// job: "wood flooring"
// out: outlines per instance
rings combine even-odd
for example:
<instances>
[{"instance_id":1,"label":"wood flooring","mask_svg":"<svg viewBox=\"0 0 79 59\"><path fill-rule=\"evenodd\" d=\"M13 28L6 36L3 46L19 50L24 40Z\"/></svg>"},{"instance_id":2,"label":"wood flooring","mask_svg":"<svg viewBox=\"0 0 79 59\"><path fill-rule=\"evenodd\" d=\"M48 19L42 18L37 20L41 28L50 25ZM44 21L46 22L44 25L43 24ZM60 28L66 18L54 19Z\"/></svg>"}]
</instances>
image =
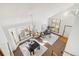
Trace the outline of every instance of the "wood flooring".
<instances>
[{"instance_id":1,"label":"wood flooring","mask_svg":"<svg viewBox=\"0 0 79 59\"><path fill-rule=\"evenodd\" d=\"M47 43L44 45L49 49L42 55L45 56L62 56L63 54L63 52L65 48L67 42L67 38L62 36L60 36L56 42L52 45L50 45Z\"/></svg>"},{"instance_id":2,"label":"wood flooring","mask_svg":"<svg viewBox=\"0 0 79 59\"><path fill-rule=\"evenodd\" d=\"M66 37L62 36L61 36L57 39L59 40L55 40L57 41L52 45L48 44L50 43L45 43L45 45L43 45L49 49L41 56L62 56L63 54L63 52L64 50L68 39ZM15 52L14 50L14 55L17 56L23 56L23 55L20 49L19 50L19 46ZM41 43L42 41L42 39L41 41L39 37L38 41L39 39Z\"/></svg>"}]
</instances>

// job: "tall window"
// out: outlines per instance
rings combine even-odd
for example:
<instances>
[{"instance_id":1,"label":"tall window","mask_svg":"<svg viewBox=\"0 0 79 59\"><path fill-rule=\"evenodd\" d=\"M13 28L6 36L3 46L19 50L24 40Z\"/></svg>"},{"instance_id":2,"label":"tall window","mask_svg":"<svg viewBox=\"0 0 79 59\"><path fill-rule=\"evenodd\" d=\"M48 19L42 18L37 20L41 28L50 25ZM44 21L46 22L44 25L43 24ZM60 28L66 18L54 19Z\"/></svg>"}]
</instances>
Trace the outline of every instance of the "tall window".
<instances>
[{"instance_id":1,"label":"tall window","mask_svg":"<svg viewBox=\"0 0 79 59\"><path fill-rule=\"evenodd\" d=\"M59 33L60 25L61 21L60 18L54 17L50 17L48 21L48 26L50 27L51 31L55 33Z\"/></svg>"}]
</instances>

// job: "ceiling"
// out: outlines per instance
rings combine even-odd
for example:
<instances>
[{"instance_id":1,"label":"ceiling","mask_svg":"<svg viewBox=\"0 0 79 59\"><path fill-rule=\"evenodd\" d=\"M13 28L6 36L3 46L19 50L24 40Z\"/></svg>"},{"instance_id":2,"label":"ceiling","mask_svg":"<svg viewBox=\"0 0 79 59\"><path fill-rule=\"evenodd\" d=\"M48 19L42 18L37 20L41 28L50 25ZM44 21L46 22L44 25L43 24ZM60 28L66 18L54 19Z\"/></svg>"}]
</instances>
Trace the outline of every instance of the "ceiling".
<instances>
[{"instance_id":1,"label":"ceiling","mask_svg":"<svg viewBox=\"0 0 79 59\"><path fill-rule=\"evenodd\" d=\"M17 22L22 20L23 22L25 19L29 17L31 16L29 15L33 15L35 17L33 18L39 20L39 17L41 21L42 20L44 19L44 20L51 16L52 16L61 11L66 10L66 9L71 7L72 6L74 5L72 3L68 4L70 3L11 3L7 4L9 3L2 4L4 3L0 3L0 22L3 24L8 24L8 20L10 22ZM36 21L36 20L35 19L35 21ZM24 19L24 20L23 20L23 19Z\"/></svg>"}]
</instances>

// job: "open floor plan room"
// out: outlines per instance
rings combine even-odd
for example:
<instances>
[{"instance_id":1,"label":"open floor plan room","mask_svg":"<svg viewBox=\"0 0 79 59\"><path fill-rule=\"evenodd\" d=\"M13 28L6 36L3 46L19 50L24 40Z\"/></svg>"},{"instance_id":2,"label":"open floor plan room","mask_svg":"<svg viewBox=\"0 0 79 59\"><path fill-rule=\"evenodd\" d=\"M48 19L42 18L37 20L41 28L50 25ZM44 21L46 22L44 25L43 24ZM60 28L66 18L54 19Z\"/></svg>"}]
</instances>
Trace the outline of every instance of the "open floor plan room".
<instances>
[{"instance_id":1,"label":"open floor plan room","mask_svg":"<svg viewBox=\"0 0 79 59\"><path fill-rule=\"evenodd\" d=\"M79 37L79 32L78 34L79 29L78 24L79 26L79 19L78 21L79 17L78 18L79 14L79 4L71 3L3 3L1 4L0 2L0 56L78 56L79 54L79 48L78 44L79 40L78 41Z\"/></svg>"}]
</instances>

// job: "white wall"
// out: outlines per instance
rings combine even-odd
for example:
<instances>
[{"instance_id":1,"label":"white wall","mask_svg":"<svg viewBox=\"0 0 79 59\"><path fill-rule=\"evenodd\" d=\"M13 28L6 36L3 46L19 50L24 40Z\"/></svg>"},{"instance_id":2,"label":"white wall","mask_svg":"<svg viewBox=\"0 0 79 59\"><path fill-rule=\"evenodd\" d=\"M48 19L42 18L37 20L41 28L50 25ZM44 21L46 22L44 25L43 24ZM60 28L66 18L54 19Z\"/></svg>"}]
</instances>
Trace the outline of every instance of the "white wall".
<instances>
[{"instance_id":1,"label":"white wall","mask_svg":"<svg viewBox=\"0 0 79 59\"><path fill-rule=\"evenodd\" d=\"M74 20L74 16L67 16L61 15L62 17L61 18L61 22L59 34L62 35L63 34L64 26L66 25L73 26ZM67 36L68 37L70 33L71 30L69 30L73 28L69 28L65 34L65 36Z\"/></svg>"},{"instance_id":2,"label":"white wall","mask_svg":"<svg viewBox=\"0 0 79 59\"><path fill-rule=\"evenodd\" d=\"M75 22L73 26L72 30L69 37L65 50L66 51L70 53L75 55L79 55L79 17L77 16L75 16Z\"/></svg>"},{"instance_id":3,"label":"white wall","mask_svg":"<svg viewBox=\"0 0 79 59\"><path fill-rule=\"evenodd\" d=\"M32 18L33 18L34 25L35 23L38 29L38 31L41 31L41 26L42 24L46 24L46 26L48 22L48 18L54 15L56 15L56 14L69 8L74 5L72 4L67 4L61 3L63 4L0 4L0 9L1 7L0 12L0 24L6 26L7 25L8 27L8 25L20 23L25 22L30 22L28 21L32 22ZM32 14L32 17L31 16Z\"/></svg>"},{"instance_id":4,"label":"white wall","mask_svg":"<svg viewBox=\"0 0 79 59\"><path fill-rule=\"evenodd\" d=\"M48 18L51 16L55 15L56 13L60 13L59 12L71 7L73 4L0 4L0 9L1 7L0 12L0 24L5 25L14 24L23 22L27 21L26 22L29 20L33 21L32 20L30 15L32 14L33 16L33 20L37 22L35 23L40 23L38 24L43 23L47 24L46 23Z\"/></svg>"},{"instance_id":5,"label":"white wall","mask_svg":"<svg viewBox=\"0 0 79 59\"><path fill-rule=\"evenodd\" d=\"M49 5L49 7L46 8L47 5L45 6L45 5L43 5L45 7L41 8L41 5L40 8L37 9L37 11L35 13L33 13L33 19L34 19L36 25L37 25L37 27L39 27L39 31L41 26L41 25L45 24L47 26L48 25L48 19L49 17L56 15L58 16L57 14L60 13L61 14L60 12L62 12L67 9L71 7L70 5L68 6L63 4L55 5L54 6L52 4ZM74 5L72 4L72 6ZM60 6L59 8L58 6ZM60 5L63 5L63 6ZM65 6L63 7L63 6ZM43 8L45 8L43 9ZM64 8L65 7L65 8Z\"/></svg>"},{"instance_id":6,"label":"white wall","mask_svg":"<svg viewBox=\"0 0 79 59\"><path fill-rule=\"evenodd\" d=\"M5 35L1 27L0 28L0 48L2 51L4 55L9 56L10 54L9 49L7 44L7 40Z\"/></svg>"},{"instance_id":7,"label":"white wall","mask_svg":"<svg viewBox=\"0 0 79 59\"><path fill-rule=\"evenodd\" d=\"M66 51L72 54L77 55L79 56L79 51L78 53L79 49L79 32L78 34L79 30L79 16L76 15L74 18L75 21L74 22L73 27L68 40L65 50ZM75 9L79 9L79 4L75 4L73 8ZM64 53L64 55L65 55L65 54Z\"/></svg>"}]
</instances>

